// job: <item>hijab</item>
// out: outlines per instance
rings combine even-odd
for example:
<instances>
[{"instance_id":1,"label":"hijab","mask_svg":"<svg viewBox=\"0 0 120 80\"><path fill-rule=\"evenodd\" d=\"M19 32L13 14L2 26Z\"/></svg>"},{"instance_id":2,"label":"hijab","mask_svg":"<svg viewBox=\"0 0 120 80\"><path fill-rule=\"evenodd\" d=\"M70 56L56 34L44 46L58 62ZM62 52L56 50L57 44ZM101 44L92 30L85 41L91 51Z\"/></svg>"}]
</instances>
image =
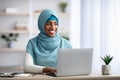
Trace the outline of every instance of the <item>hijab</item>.
<instances>
[{"instance_id":1,"label":"hijab","mask_svg":"<svg viewBox=\"0 0 120 80\"><path fill-rule=\"evenodd\" d=\"M58 50L61 48L71 48L71 44L65 39L63 39L57 32L54 37L51 37L47 36L46 32L45 31L45 23L49 20L56 20L59 24L58 15L57 16L56 12L53 11L48 9L46 9L42 11L38 19L38 28L40 31L40 33L35 37L29 40L27 45L26 50L33 58L34 62L34 64L42 66L47 66L56 68L57 64L57 60Z\"/></svg>"}]
</instances>

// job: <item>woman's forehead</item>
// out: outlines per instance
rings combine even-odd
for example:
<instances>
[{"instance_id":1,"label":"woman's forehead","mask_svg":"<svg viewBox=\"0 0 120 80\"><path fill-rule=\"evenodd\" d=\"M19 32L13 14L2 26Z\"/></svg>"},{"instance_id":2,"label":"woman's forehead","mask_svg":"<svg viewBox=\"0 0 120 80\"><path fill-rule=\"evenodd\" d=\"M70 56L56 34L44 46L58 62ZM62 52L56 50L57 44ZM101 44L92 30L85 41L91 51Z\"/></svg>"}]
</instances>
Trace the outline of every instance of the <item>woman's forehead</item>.
<instances>
[{"instance_id":1,"label":"woman's forehead","mask_svg":"<svg viewBox=\"0 0 120 80\"><path fill-rule=\"evenodd\" d=\"M57 23L57 21L55 20L50 20L45 23Z\"/></svg>"}]
</instances>

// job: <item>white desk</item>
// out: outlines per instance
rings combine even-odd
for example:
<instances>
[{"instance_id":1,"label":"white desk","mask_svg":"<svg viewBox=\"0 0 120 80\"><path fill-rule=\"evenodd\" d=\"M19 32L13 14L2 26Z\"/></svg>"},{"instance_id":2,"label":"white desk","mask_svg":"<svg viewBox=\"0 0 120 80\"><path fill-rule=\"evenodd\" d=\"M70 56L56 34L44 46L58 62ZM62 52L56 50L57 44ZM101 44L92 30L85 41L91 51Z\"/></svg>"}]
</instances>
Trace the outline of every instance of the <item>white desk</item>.
<instances>
[{"instance_id":1,"label":"white desk","mask_svg":"<svg viewBox=\"0 0 120 80\"><path fill-rule=\"evenodd\" d=\"M0 80L120 80L120 75L91 75L79 76L75 76L61 77L55 77L44 75L34 75L36 76L26 77L20 77L6 78L0 78Z\"/></svg>"}]
</instances>

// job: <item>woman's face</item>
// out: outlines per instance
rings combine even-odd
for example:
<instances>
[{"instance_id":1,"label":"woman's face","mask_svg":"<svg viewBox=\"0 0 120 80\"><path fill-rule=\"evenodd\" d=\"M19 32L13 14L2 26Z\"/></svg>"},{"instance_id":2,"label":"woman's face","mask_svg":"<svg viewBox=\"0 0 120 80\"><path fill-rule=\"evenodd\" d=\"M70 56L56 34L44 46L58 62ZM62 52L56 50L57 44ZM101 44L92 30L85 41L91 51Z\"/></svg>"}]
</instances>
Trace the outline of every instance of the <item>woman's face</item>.
<instances>
[{"instance_id":1,"label":"woman's face","mask_svg":"<svg viewBox=\"0 0 120 80\"><path fill-rule=\"evenodd\" d=\"M45 30L46 34L50 37L54 37L57 31L58 23L57 24L56 20L51 20L47 22L46 22L45 26Z\"/></svg>"}]
</instances>

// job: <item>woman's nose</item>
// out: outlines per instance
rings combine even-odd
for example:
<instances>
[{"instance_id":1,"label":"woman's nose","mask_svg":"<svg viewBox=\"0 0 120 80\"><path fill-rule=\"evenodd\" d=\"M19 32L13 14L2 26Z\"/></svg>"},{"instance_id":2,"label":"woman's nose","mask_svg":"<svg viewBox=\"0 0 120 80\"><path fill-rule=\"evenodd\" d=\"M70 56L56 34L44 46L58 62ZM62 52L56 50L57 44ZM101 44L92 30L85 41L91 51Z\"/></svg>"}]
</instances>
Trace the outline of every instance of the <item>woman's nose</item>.
<instances>
[{"instance_id":1,"label":"woman's nose","mask_svg":"<svg viewBox=\"0 0 120 80\"><path fill-rule=\"evenodd\" d=\"M49 28L51 29L55 29L55 25L53 25Z\"/></svg>"},{"instance_id":2,"label":"woman's nose","mask_svg":"<svg viewBox=\"0 0 120 80\"><path fill-rule=\"evenodd\" d=\"M51 24L51 27L54 27L54 24Z\"/></svg>"}]
</instances>

